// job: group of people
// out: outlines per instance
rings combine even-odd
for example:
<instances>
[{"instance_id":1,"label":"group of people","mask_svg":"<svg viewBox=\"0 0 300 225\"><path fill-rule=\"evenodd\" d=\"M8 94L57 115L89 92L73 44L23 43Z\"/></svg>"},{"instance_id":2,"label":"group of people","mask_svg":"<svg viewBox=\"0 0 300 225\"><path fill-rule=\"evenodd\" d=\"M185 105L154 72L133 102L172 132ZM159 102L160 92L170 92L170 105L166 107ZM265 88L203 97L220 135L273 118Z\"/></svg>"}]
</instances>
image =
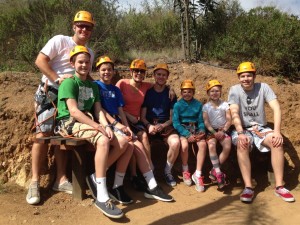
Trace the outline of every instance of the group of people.
<instances>
[{"instance_id":1,"label":"group of people","mask_svg":"<svg viewBox=\"0 0 300 225\"><path fill-rule=\"evenodd\" d=\"M55 119L59 131L80 138L84 138L95 146L95 172L87 177L87 183L95 200L95 206L110 218L122 218L123 212L111 200L128 205L134 201L124 190L123 181L128 168L130 172L130 181L136 190L143 191L145 197L168 202L173 201L172 196L166 194L158 184L153 173L154 167L151 156L150 141L152 137L159 137L168 144L168 148L164 176L167 184L172 187L178 184L172 173L172 168L179 154L182 162L182 176L184 184L190 186L195 182L195 189L200 192L205 191L202 169L206 155L207 147L212 165L209 177L221 189L227 185L226 175L221 169L230 153L232 143L237 146L237 157L245 187L239 198L244 202L252 202L254 195L251 179L251 166L249 154L254 144L259 151L271 151L272 166L274 170L276 187L275 194L287 202L295 201L294 197L283 185L284 154L282 136L280 132L281 120L281 112L276 95L266 83L255 83L256 71L253 62L244 62L239 65L237 72L240 83L230 88L228 102L221 100L222 84L217 80L210 80L206 87L208 102L204 105L194 97L196 88L193 80L184 80L181 84L181 97L178 101L174 92L167 84L170 71L166 63L157 64L153 71L154 84L144 81L147 67L143 59L135 59L130 65L130 79L121 79L113 86L114 62L107 56L100 56L95 63L99 76L99 80L94 81L90 76L95 54L86 45L91 35L95 22L91 14L86 11L80 11L75 14L72 27L75 34L71 37L58 35L49 40L37 57L36 64L43 74L42 80L35 95L36 123L36 136L40 137L52 134ZM32 177L26 198L28 204L36 204L40 203L39 179L42 160L47 157L47 144L34 143L32 149ZM53 190L72 194L72 184L67 180L66 172L67 156L65 152L55 148L57 172ZM196 171L191 175L188 165L189 149L190 144L196 144L198 148L196 156ZM274 131L267 127L264 106L266 101L274 112ZM113 187L107 189L106 172L115 163L116 165ZM222 153L217 153L217 141L222 145ZM55 111L54 103L57 103L57 117L53 118ZM231 133L231 124L235 128Z\"/></svg>"}]
</instances>

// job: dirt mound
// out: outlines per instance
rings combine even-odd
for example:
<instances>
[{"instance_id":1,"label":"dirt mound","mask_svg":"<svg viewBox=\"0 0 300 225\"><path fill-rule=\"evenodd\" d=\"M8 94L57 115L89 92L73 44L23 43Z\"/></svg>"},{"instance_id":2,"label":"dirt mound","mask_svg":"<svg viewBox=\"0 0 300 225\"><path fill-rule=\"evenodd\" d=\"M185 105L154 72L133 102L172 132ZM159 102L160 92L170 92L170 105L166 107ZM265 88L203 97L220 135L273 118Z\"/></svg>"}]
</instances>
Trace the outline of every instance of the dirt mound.
<instances>
[{"instance_id":1,"label":"dirt mound","mask_svg":"<svg viewBox=\"0 0 300 225\"><path fill-rule=\"evenodd\" d=\"M30 178L31 161L30 154L32 143L31 139L32 135L31 130L34 121L33 110L33 96L40 81L40 75L31 73L4 72L0 74L0 130L1 134L0 143L0 183L16 183L20 186L26 186ZM204 194L207 198L201 200L201 204L197 203L201 196L192 188L185 187L182 183L170 191L177 201L173 205L160 203L155 205L144 200L141 195L130 192L137 200L138 204L124 209L128 216L123 222L133 221L134 224L181 224L185 223L197 224L201 221L210 223L212 218L217 219L218 215L212 216L219 210L227 209L218 217L223 219L227 216L228 223L232 218L227 215L234 213L239 215L248 211L247 206L241 208L238 199L239 190L234 190L224 198L224 194L211 189ZM52 196L52 191L43 190L47 197L44 201L41 206L30 208L25 202L25 189L12 188L7 190L8 193L1 196L1 212L5 205L8 209L0 213L0 218L5 218L6 224L23 223L31 221L35 224L47 221L52 222L61 221L57 224L72 224L79 221L86 221L82 224L94 223L100 218L107 224L111 224L109 220L97 212L95 208L90 209L91 204L88 199L79 204L63 194ZM297 186L300 166L299 157L300 151L299 128L298 122L300 121L299 102L300 85L282 79L279 85L275 77L263 77L258 75L256 81L269 83L277 95L282 108L282 132L284 136L284 146L287 165L285 180L293 189ZM211 79L218 79L223 85L223 99L227 99L229 87L238 82L235 71L206 65L199 63L193 64L178 63L170 65L171 73L169 79L169 83L180 97L180 82L185 79L191 79L195 81L196 89L196 98L204 103L207 98L204 86ZM276 199L270 200L262 195L259 201L266 207L273 212L268 215L257 216L257 218L267 218L269 222L282 222L281 216L286 219L284 213L287 207L278 210ZM253 206L245 218L241 215L235 222L247 224L256 207L261 207L259 203ZM52 163L51 159L42 172L48 177ZM24 199L15 214L10 211L16 207L15 203L20 202L19 198ZM273 120L271 112L267 118L271 126ZM129 73L120 71L120 77L127 77ZM295 215L298 208L294 205ZM263 194L270 195L270 190ZM181 211L180 215L172 214ZM217 224L222 220L215 220ZM263 213L260 209L255 211ZM97 79L97 74L92 76ZM87 213L86 216L78 216ZM279 214L275 218L271 216ZM259 224L263 221L255 221ZM232 205L229 209L225 207ZM272 111L267 107L268 112ZM152 80L150 75L148 80ZM291 218L291 222L296 221Z\"/></svg>"}]
</instances>

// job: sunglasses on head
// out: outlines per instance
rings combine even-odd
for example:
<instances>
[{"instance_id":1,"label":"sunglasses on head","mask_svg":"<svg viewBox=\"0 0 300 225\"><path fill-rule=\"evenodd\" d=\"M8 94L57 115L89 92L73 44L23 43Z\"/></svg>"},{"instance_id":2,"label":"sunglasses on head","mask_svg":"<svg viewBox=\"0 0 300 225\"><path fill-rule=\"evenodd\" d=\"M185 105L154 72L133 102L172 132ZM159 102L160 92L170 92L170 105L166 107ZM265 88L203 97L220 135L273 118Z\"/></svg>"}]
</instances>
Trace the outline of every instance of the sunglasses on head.
<instances>
[{"instance_id":1,"label":"sunglasses on head","mask_svg":"<svg viewBox=\"0 0 300 225\"><path fill-rule=\"evenodd\" d=\"M84 28L88 31L92 31L93 29L93 27L88 25L82 24L75 24L77 28L78 27L80 29L84 29Z\"/></svg>"},{"instance_id":2,"label":"sunglasses on head","mask_svg":"<svg viewBox=\"0 0 300 225\"><path fill-rule=\"evenodd\" d=\"M136 73L142 73L140 74L145 73L145 70L139 69L138 69L133 69L132 71Z\"/></svg>"}]
</instances>

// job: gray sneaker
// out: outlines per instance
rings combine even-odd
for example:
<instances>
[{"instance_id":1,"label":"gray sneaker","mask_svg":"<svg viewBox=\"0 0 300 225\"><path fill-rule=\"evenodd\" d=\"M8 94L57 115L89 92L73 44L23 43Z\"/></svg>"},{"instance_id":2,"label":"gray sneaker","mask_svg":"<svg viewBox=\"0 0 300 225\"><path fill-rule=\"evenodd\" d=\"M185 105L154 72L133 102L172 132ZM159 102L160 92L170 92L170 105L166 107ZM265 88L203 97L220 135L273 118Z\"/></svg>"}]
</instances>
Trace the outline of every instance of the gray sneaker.
<instances>
[{"instance_id":1,"label":"gray sneaker","mask_svg":"<svg viewBox=\"0 0 300 225\"><path fill-rule=\"evenodd\" d=\"M111 199L107 200L109 201L104 202L100 202L96 200L95 205L100 211L108 217L111 218L120 218L124 215L121 209L120 209L114 205Z\"/></svg>"},{"instance_id":2,"label":"gray sneaker","mask_svg":"<svg viewBox=\"0 0 300 225\"><path fill-rule=\"evenodd\" d=\"M40 201L40 193L39 189L40 187L38 182L36 181L31 183L28 189L28 192L26 198L27 203L32 205L33 204L38 204Z\"/></svg>"},{"instance_id":3,"label":"gray sneaker","mask_svg":"<svg viewBox=\"0 0 300 225\"><path fill-rule=\"evenodd\" d=\"M52 188L55 191L64 192L70 194L72 194L73 190L73 187L71 183L67 180L61 184L59 184L55 183Z\"/></svg>"}]
</instances>

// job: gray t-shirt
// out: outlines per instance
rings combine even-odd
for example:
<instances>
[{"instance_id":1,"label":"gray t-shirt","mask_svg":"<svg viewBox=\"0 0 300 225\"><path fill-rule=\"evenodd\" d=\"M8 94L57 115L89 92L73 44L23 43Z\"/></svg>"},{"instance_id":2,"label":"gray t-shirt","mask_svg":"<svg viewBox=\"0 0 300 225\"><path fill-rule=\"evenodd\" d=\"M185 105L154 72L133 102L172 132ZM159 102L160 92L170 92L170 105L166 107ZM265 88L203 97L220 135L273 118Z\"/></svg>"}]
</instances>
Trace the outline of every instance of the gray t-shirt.
<instances>
[{"instance_id":1,"label":"gray t-shirt","mask_svg":"<svg viewBox=\"0 0 300 225\"><path fill-rule=\"evenodd\" d=\"M244 127L248 127L257 124L264 126L267 124L265 111L264 104L265 102L269 102L277 98L275 94L268 84L264 83L255 83L254 88L250 91L246 91L242 88L240 84L235 85L230 88L228 97L228 101L229 105L234 104L239 105L239 112L243 128Z\"/></svg>"}]
</instances>

